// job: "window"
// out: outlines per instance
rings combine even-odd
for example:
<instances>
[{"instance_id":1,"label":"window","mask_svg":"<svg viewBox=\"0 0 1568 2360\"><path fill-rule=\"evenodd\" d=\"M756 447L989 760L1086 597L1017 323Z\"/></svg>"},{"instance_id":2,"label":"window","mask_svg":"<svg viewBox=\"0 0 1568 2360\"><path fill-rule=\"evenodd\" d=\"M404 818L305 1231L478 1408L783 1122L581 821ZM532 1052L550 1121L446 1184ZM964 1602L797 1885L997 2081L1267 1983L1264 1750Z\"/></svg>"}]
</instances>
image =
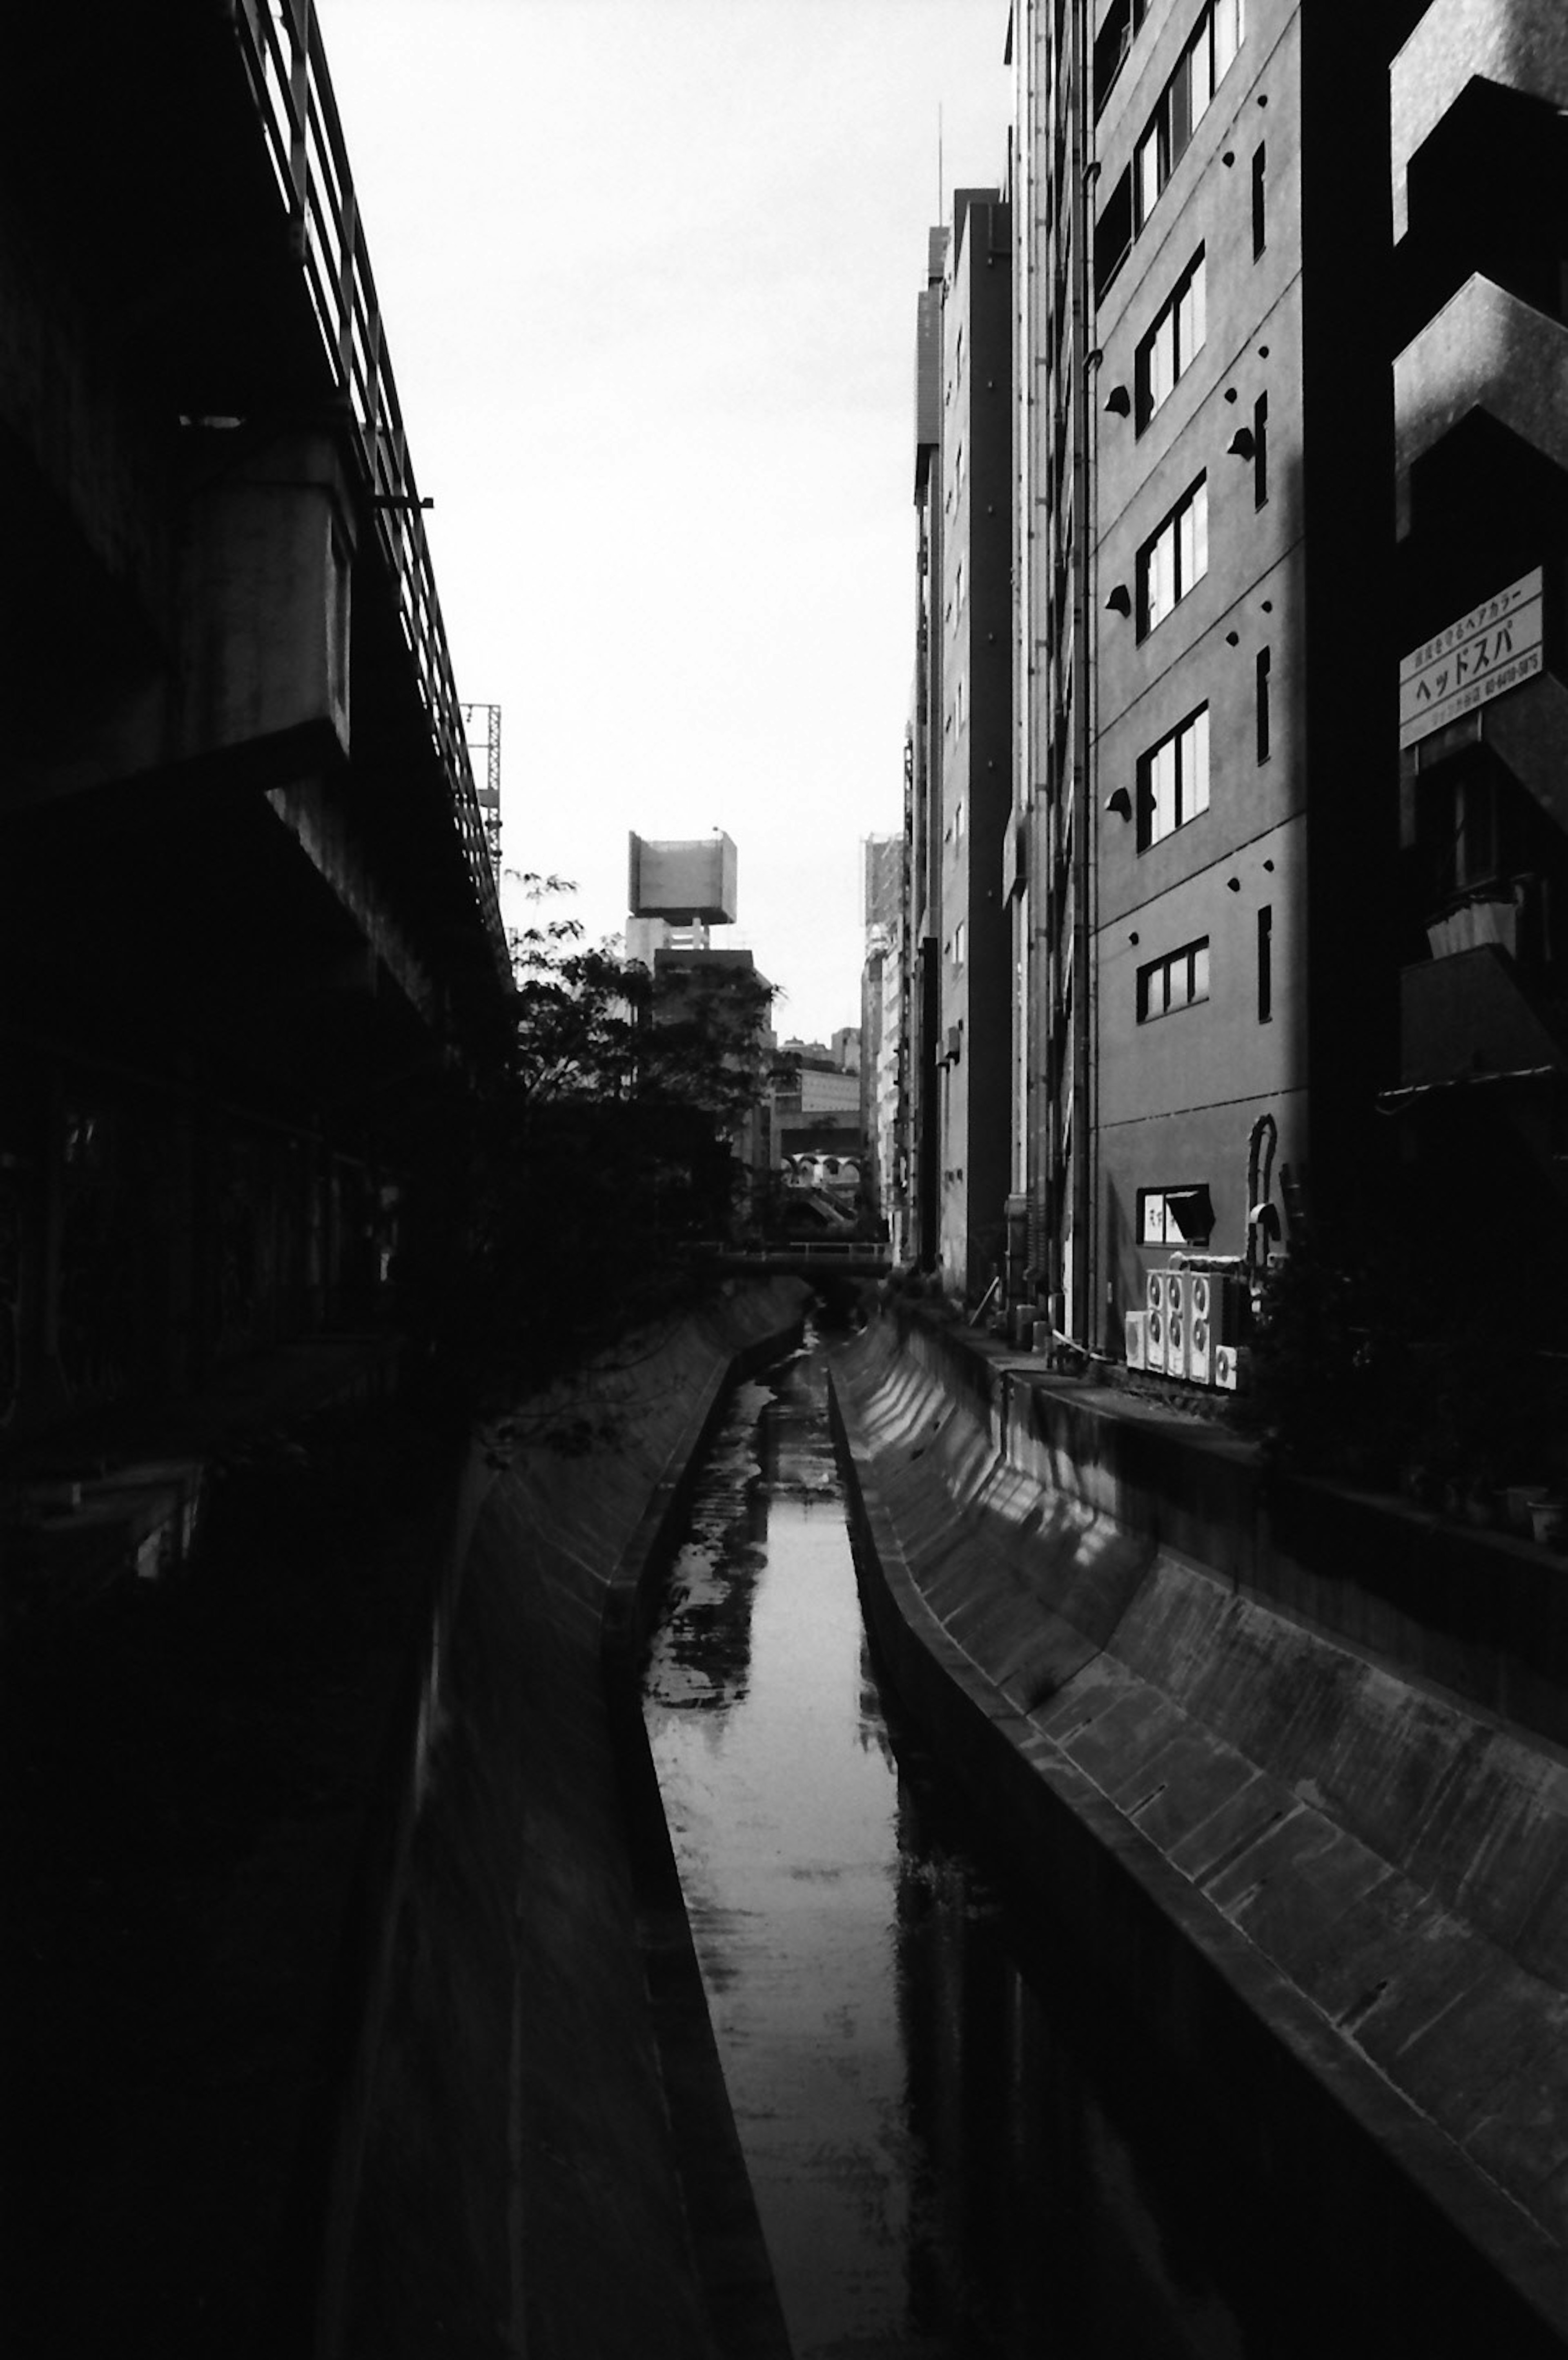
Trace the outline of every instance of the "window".
<instances>
[{"instance_id":1,"label":"window","mask_svg":"<svg viewBox=\"0 0 1568 2360\"><path fill-rule=\"evenodd\" d=\"M964 477L964 446L960 440L956 445L955 452L953 483L953 492L955 497L961 496Z\"/></svg>"},{"instance_id":2,"label":"window","mask_svg":"<svg viewBox=\"0 0 1568 2360\"><path fill-rule=\"evenodd\" d=\"M1113 0L1094 41L1092 68L1094 113L1097 118L1106 103L1146 15L1147 0Z\"/></svg>"},{"instance_id":3,"label":"window","mask_svg":"<svg viewBox=\"0 0 1568 2360\"><path fill-rule=\"evenodd\" d=\"M961 609L964 596L964 563L961 557L958 560L955 571L955 580L953 607L950 611L956 612Z\"/></svg>"},{"instance_id":4,"label":"window","mask_svg":"<svg viewBox=\"0 0 1568 2360\"><path fill-rule=\"evenodd\" d=\"M1139 968L1136 979L1136 1014L1138 1023L1149 1022L1209 998L1210 945L1205 936Z\"/></svg>"},{"instance_id":5,"label":"window","mask_svg":"<svg viewBox=\"0 0 1568 2360\"><path fill-rule=\"evenodd\" d=\"M1267 394L1260 394L1255 402L1253 429L1254 440L1254 455L1253 460L1255 507L1259 508L1267 502L1268 495L1267 410Z\"/></svg>"},{"instance_id":6,"label":"window","mask_svg":"<svg viewBox=\"0 0 1568 2360\"><path fill-rule=\"evenodd\" d=\"M1135 150L1133 175L1135 228L1141 231L1235 55L1244 32L1244 0L1207 0L1194 31Z\"/></svg>"},{"instance_id":7,"label":"window","mask_svg":"<svg viewBox=\"0 0 1568 2360\"><path fill-rule=\"evenodd\" d=\"M965 961L966 923L960 920L954 928L951 948L954 967L962 967Z\"/></svg>"},{"instance_id":8,"label":"window","mask_svg":"<svg viewBox=\"0 0 1568 2360\"><path fill-rule=\"evenodd\" d=\"M1135 428L1140 434L1168 396L1204 343L1206 328L1206 280L1204 250L1201 247L1138 347L1135 357Z\"/></svg>"},{"instance_id":9,"label":"window","mask_svg":"<svg viewBox=\"0 0 1568 2360\"><path fill-rule=\"evenodd\" d=\"M1269 759L1271 733L1271 650L1266 646L1258 650L1255 661L1255 705L1256 759L1260 764Z\"/></svg>"},{"instance_id":10,"label":"window","mask_svg":"<svg viewBox=\"0 0 1568 2360\"><path fill-rule=\"evenodd\" d=\"M1119 177L1097 219L1094 235L1093 261L1096 300L1102 300L1114 279L1131 247L1133 232L1132 177L1130 167Z\"/></svg>"},{"instance_id":11,"label":"window","mask_svg":"<svg viewBox=\"0 0 1568 2360\"><path fill-rule=\"evenodd\" d=\"M1257 1020L1259 1023L1270 1022L1272 1011L1272 911L1269 905L1258 909L1256 925L1256 968Z\"/></svg>"},{"instance_id":12,"label":"window","mask_svg":"<svg viewBox=\"0 0 1568 2360\"><path fill-rule=\"evenodd\" d=\"M1207 479L1201 476L1140 551L1137 557L1138 632L1140 639L1162 621L1206 573L1208 561Z\"/></svg>"},{"instance_id":13,"label":"window","mask_svg":"<svg viewBox=\"0 0 1568 2360\"><path fill-rule=\"evenodd\" d=\"M953 706L954 727L960 733L964 729L966 716L966 682L961 673L955 683Z\"/></svg>"},{"instance_id":14,"label":"window","mask_svg":"<svg viewBox=\"0 0 1568 2360\"><path fill-rule=\"evenodd\" d=\"M1266 246L1266 146L1262 142L1253 153L1251 173L1253 249L1255 261L1262 257Z\"/></svg>"},{"instance_id":15,"label":"window","mask_svg":"<svg viewBox=\"0 0 1568 2360\"><path fill-rule=\"evenodd\" d=\"M1142 1245L1166 1246L1201 1245L1208 1243L1215 1222L1208 1184L1189 1184L1182 1186L1140 1189L1137 1197L1137 1242Z\"/></svg>"},{"instance_id":16,"label":"window","mask_svg":"<svg viewBox=\"0 0 1568 2360\"><path fill-rule=\"evenodd\" d=\"M1204 705L1139 758L1137 769L1137 842L1140 852L1181 827L1209 807L1209 709Z\"/></svg>"}]
</instances>

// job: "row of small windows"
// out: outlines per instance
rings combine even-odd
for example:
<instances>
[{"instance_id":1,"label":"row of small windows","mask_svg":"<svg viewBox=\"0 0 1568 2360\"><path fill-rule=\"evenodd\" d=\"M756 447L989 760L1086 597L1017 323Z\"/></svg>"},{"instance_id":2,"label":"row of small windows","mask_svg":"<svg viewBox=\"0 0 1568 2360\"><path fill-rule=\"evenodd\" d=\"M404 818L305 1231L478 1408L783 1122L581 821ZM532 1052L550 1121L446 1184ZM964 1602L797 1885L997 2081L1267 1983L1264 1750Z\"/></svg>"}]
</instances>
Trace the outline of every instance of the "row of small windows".
<instances>
[{"instance_id":1,"label":"row of small windows","mask_svg":"<svg viewBox=\"0 0 1568 2360\"><path fill-rule=\"evenodd\" d=\"M1209 1000L1211 981L1210 939L1206 936L1190 942L1140 967L1136 972L1136 1020L1139 1024L1153 1022L1182 1009ZM1271 905L1264 905L1256 912L1256 1015L1259 1024L1272 1021L1273 932Z\"/></svg>"},{"instance_id":2,"label":"row of small windows","mask_svg":"<svg viewBox=\"0 0 1568 2360\"><path fill-rule=\"evenodd\" d=\"M1210 998L1210 941L1203 936L1139 967L1136 974L1136 1021L1141 1024L1153 1022L1178 1010Z\"/></svg>"}]
</instances>

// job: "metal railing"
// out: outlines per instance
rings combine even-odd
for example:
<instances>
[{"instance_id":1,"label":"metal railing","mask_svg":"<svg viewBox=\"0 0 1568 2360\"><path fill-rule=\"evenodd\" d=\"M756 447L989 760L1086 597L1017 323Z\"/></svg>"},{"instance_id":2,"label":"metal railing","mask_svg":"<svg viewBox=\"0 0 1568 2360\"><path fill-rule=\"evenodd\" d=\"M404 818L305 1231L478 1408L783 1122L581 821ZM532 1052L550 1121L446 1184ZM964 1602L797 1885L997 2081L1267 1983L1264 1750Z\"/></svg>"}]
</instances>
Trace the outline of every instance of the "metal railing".
<instances>
[{"instance_id":1,"label":"metal railing","mask_svg":"<svg viewBox=\"0 0 1568 2360\"><path fill-rule=\"evenodd\" d=\"M228 0L273 176L325 355L347 405L380 545L395 590L399 621L436 754L448 781L453 814L483 921L504 967L508 956L497 885L474 779L424 527L343 135L312 0Z\"/></svg>"},{"instance_id":2,"label":"metal railing","mask_svg":"<svg viewBox=\"0 0 1568 2360\"><path fill-rule=\"evenodd\" d=\"M693 1249L696 1257L762 1267L792 1266L892 1268L890 1246L875 1240L794 1240L771 1245L730 1245L719 1240L706 1241Z\"/></svg>"}]
</instances>

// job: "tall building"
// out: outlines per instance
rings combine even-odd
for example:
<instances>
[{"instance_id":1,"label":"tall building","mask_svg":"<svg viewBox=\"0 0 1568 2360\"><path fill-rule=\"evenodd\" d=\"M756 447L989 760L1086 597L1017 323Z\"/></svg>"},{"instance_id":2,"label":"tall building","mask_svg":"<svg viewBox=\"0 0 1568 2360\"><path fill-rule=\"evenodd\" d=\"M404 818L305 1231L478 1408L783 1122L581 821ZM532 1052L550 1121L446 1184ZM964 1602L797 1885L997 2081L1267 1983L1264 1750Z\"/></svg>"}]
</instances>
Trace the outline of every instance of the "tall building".
<instances>
[{"instance_id":1,"label":"tall building","mask_svg":"<svg viewBox=\"0 0 1568 2360\"><path fill-rule=\"evenodd\" d=\"M914 1107L912 1240L916 1258L956 1293L983 1294L1001 1262L1007 1164L1006 1088L1010 956L1001 888L1002 850L1010 806L1012 317L1010 207L1000 190L956 191L951 227L931 232L928 284L920 300L916 366L917 683L908 746L910 918L916 956L910 999Z\"/></svg>"},{"instance_id":2,"label":"tall building","mask_svg":"<svg viewBox=\"0 0 1568 2360\"><path fill-rule=\"evenodd\" d=\"M905 1094L904 1255L924 1271L936 1268L938 1250L941 1158L938 1077L942 717L944 713L945 649L940 622L945 539L941 449L943 375L942 303L949 234L940 226L929 232L926 283L917 299L915 384L916 661L905 747L905 825L907 862L901 1030L907 1047Z\"/></svg>"},{"instance_id":3,"label":"tall building","mask_svg":"<svg viewBox=\"0 0 1568 2360\"><path fill-rule=\"evenodd\" d=\"M1151 1267L1176 1249L1238 1258L1310 1207L1334 1215L1369 1185L1376 1092L1395 1070L1394 814L1382 782L1394 705L1388 649L1391 406L1387 382L1387 11L1313 11L1293 0L1114 0L1092 27L1087 5L1017 0L1009 37L1016 82L1015 214L1019 223L1014 830L1007 867L1014 954L1009 1281L1079 1343L1116 1351Z\"/></svg>"},{"instance_id":4,"label":"tall building","mask_svg":"<svg viewBox=\"0 0 1568 2360\"><path fill-rule=\"evenodd\" d=\"M902 1186L904 1043L901 1023L900 968L904 938L905 847L902 834L868 836L862 845L865 945L861 983L861 1116L868 1196L897 1253L903 1251Z\"/></svg>"},{"instance_id":5,"label":"tall building","mask_svg":"<svg viewBox=\"0 0 1568 2360\"><path fill-rule=\"evenodd\" d=\"M940 940L938 994L940 1152L938 1267L952 1290L978 1297L997 1275L1003 1251L1008 1142L1006 1093L1010 953L1002 891L1002 855L1010 811L1012 357L1010 206L1002 191L963 189L955 193L942 306L942 534L939 603L943 695L938 781Z\"/></svg>"},{"instance_id":6,"label":"tall building","mask_svg":"<svg viewBox=\"0 0 1568 2360\"><path fill-rule=\"evenodd\" d=\"M1466 1286L1562 1304L1563 1200L1568 1185L1568 705L1563 601L1568 536L1568 425L1560 393L1568 359L1568 17L1550 0L1433 0L1394 58L1391 75L1397 478L1402 969L1398 1086L1384 1095L1403 1151L1400 1185L1434 1251L1449 1251L1457 1219L1466 1234Z\"/></svg>"}]
</instances>

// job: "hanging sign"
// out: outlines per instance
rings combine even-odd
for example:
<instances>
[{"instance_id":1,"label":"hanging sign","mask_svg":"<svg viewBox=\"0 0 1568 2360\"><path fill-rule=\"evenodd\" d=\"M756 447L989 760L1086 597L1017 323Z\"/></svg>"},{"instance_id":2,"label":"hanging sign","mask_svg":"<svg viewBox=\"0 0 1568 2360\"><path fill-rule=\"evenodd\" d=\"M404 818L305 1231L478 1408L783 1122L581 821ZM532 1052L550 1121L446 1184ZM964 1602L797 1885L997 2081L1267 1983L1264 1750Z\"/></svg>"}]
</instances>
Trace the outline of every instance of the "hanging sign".
<instances>
[{"instance_id":1,"label":"hanging sign","mask_svg":"<svg viewBox=\"0 0 1568 2360\"><path fill-rule=\"evenodd\" d=\"M1404 656L1400 667L1400 748L1407 748L1478 705L1524 683L1541 671L1542 637L1542 568L1537 567Z\"/></svg>"}]
</instances>

